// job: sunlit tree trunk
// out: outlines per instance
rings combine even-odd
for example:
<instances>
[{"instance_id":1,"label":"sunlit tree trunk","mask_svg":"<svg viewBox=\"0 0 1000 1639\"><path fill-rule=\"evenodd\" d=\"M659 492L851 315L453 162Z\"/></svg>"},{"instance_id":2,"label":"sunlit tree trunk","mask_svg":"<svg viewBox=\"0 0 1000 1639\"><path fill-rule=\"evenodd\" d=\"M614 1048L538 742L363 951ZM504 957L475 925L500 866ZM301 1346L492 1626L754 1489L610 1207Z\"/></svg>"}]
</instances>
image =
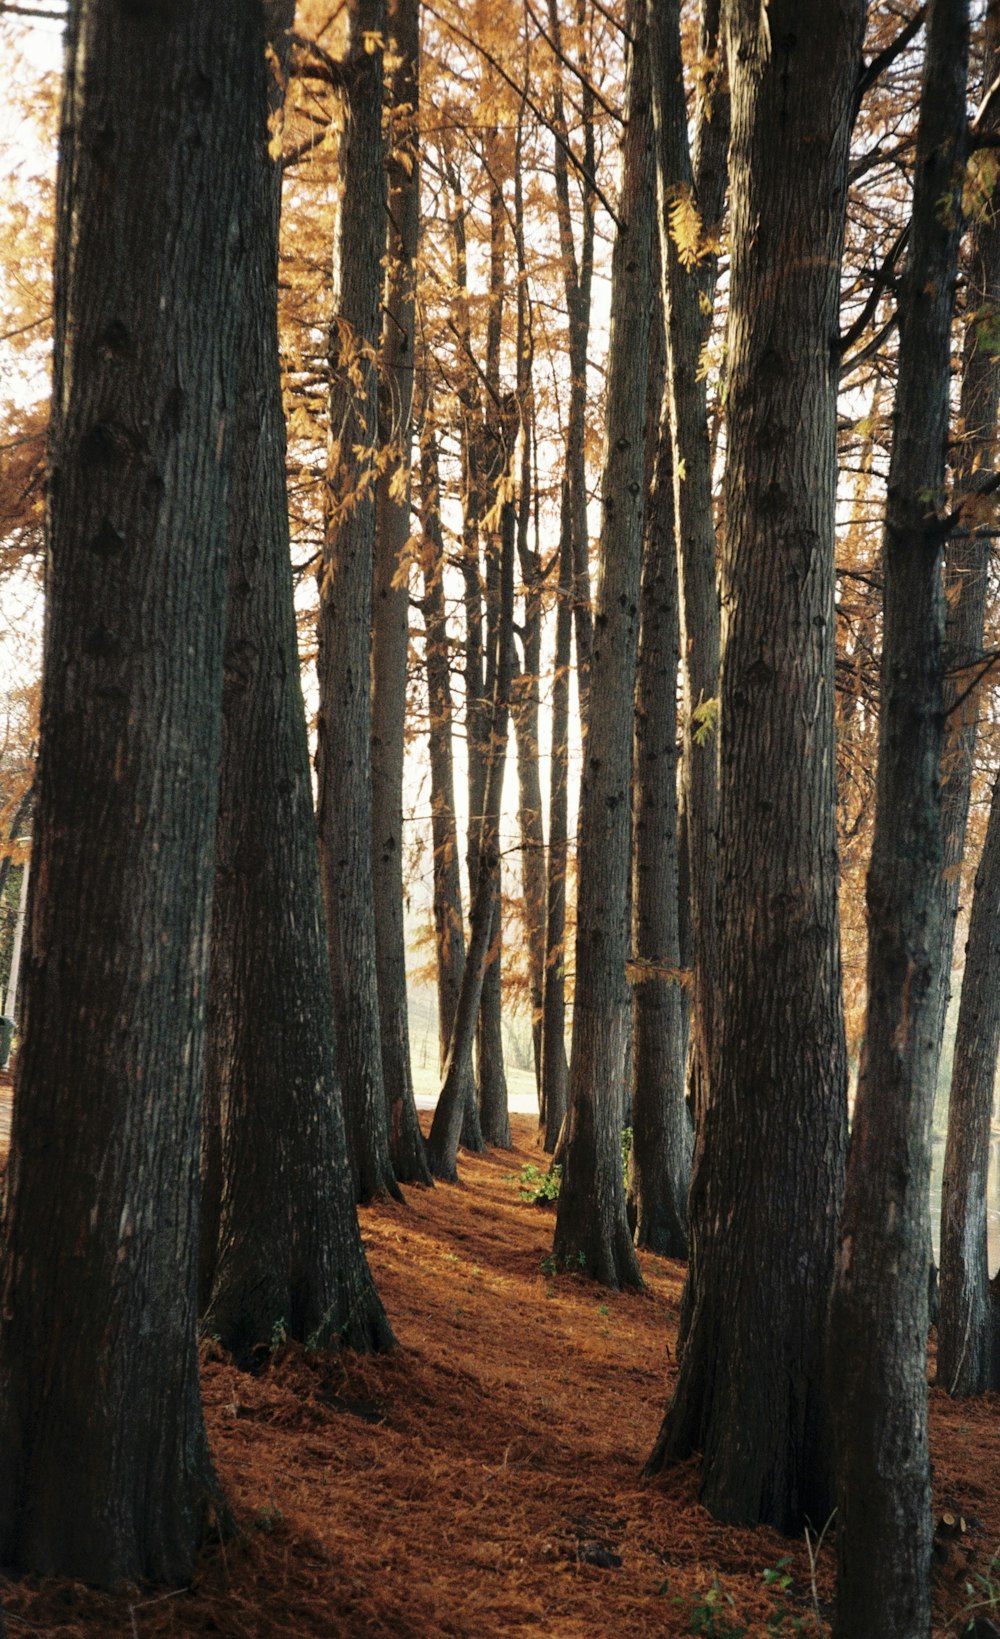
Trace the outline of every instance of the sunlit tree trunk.
<instances>
[{"instance_id":1,"label":"sunlit tree trunk","mask_svg":"<svg viewBox=\"0 0 1000 1639\"><path fill-rule=\"evenodd\" d=\"M836 1634L841 1639L881 1639L886 1634L927 1635L930 1630L931 1501L926 1389L930 1143L940 995L943 986L940 797L939 784L943 734L941 554L946 526L941 523L949 417L950 343L966 140L968 0L935 0L929 11L915 166L909 257L899 289L899 367L883 546L884 602L879 753L873 845L867 885L869 940L865 1045L855 1106L831 1320L831 1384L835 1415L838 1501Z\"/></svg>"},{"instance_id":2,"label":"sunlit tree trunk","mask_svg":"<svg viewBox=\"0 0 1000 1639\"><path fill-rule=\"evenodd\" d=\"M206 1531L225 1515L204 1435L196 1347L198 1144L220 733L229 451L237 367L243 197L254 131L252 87L263 42L260 7L182 0L169 7L123 7L105 0L78 0L70 7L58 180L53 418L49 444L47 613L31 914L24 975L25 1014L7 1179L0 1358L0 1553L4 1566L109 1585L122 1579L187 1581Z\"/></svg>"},{"instance_id":3,"label":"sunlit tree trunk","mask_svg":"<svg viewBox=\"0 0 1000 1639\"><path fill-rule=\"evenodd\" d=\"M631 1011L627 977L633 703L639 621L640 573L644 510L646 363L652 312L652 243L655 187L648 63L642 7L636 0L628 9L629 50L618 227L613 258L607 416L600 553L580 817L575 996L566 1137L554 1245L559 1267L578 1269L612 1287L640 1285L641 1278L626 1217L620 1143L626 1095L625 1079Z\"/></svg>"},{"instance_id":4,"label":"sunlit tree trunk","mask_svg":"<svg viewBox=\"0 0 1000 1639\"><path fill-rule=\"evenodd\" d=\"M719 1518L796 1530L805 1519L826 1520L832 1487L825 1380L826 1319L846 1144L846 1054L842 1012L835 821L834 626L837 358L830 341L837 331L850 121L862 39L864 0L802 6L794 0L746 1L729 9L727 47L732 83L732 257L728 343L729 377L723 601L729 618L721 686L717 983L707 1098L689 1203L693 1279L690 1316L678 1383L647 1468L702 1451L701 1499Z\"/></svg>"},{"instance_id":5,"label":"sunlit tree trunk","mask_svg":"<svg viewBox=\"0 0 1000 1639\"><path fill-rule=\"evenodd\" d=\"M330 328L330 410L325 533L318 627L319 712L317 722L318 820L346 1131L357 1198L365 1202L383 1193L399 1196L390 1153L379 1016L372 851L371 686L370 677L378 401L377 368L386 225L382 107L383 43L387 29L386 0L352 0L347 64L348 108L341 152L343 187L333 253L333 316Z\"/></svg>"}]
</instances>

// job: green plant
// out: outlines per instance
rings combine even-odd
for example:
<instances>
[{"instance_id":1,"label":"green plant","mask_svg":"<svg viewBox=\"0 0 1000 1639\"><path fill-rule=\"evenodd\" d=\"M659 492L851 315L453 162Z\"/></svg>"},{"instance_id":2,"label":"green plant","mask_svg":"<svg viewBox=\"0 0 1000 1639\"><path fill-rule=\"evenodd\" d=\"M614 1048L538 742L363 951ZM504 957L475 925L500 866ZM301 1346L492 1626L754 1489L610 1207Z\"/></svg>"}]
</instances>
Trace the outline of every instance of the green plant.
<instances>
[{"instance_id":1,"label":"green plant","mask_svg":"<svg viewBox=\"0 0 1000 1639\"><path fill-rule=\"evenodd\" d=\"M504 1174L504 1181L517 1184L522 1201L535 1204L557 1200L560 1191L562 1170L561 1165L552 1165L548 1171L544 1171L531 1163L524 1163L519 1174Z\"/></svg>"},{"instance_id":2,"label":"green plant","mask_svg":"<svg viewBox=\"0 0 1000 1639\"><path fill-rule=\"evenodd\" d=\"M254 1522L256 1528L269 1535L273 1535L278 1527L283 1523L283 1515L281 1509L272 1503L268 1503L257 1510Z\"/></svg>"},{"instance_id":3,"label":"green plant","mask_svg":"<svg viewBox=\"0 0 1000 1639\"><path fill-rule=\"evenodd\" d=\"M685 1631L702 1639L744 1639L748 1629L742 1624L731 1619L735 1609L735 1603L731 1596L722 1589L718 1576L714 1574L709 1590L691 1603L680 1597L674 1597L673 1604L682 1608L687 1607L688 1625Z\"/></svg>"},{"instance_id":4,"label":"green plant","mask_svg":"<svg viewBox=\"0 0 1000 1639\"><path fill-rule=\"evenodd\" d=\"M271 1335L271 1350L275 1351L284 1345L288 1340L288 1328L287 1321L283 1318L278 1318L273 1323Z\"/></svg>"},{"instance_id":5,"label":"green plant","mask_svg":"<svg viewBox=\"0 0 1000 1639\"><path fill-rule=\"evenodd\" d=\"M633 1140L633 1129L629 1127L624 1127L621 1134L621 1153L624 1185L627 1191L628 1185L628 1169Z\"/></svg>"}]
</instances>

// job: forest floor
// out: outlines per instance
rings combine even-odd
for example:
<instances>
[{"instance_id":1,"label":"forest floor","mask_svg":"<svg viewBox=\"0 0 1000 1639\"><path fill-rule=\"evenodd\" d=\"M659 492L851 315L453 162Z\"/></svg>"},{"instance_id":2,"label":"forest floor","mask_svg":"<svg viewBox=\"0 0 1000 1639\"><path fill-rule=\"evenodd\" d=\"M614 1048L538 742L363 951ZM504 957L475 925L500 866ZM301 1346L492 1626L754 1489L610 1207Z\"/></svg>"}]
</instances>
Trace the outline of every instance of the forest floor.
<instances>
[{"instance_id":1,"label":"forest floor","mask_svg":"<svg viewBox=\"0 0 1000 1639\"><path fill-rule=\"evenodd\" d=\"M279 1345L258 1377L238 1373L225 1359L205 1358L204 1392L209 1431L220 1475L242 1530L234 1540L205 1550L191 1588L98 1594L72 1583L0 1583L8 1636L43 1633L57 1639L149 1639L210 1634L245 1639L477 1636L748 1635L827 1634L836 1551L831 1528L821 1543L717 1524L698 1503L698 1461L677 1465L653 1483L640 1478L671 1386L682 1267L644 1254L642 1293L615 1295L580 1277L550 1273L553 1214L521 1199L517 1179L523 1166L540 1164L532 1117L514 1116L515 1151L460 1157L461 1185L409 1191L407 1206L381 1205L360 1214L367 1251L400 1345L384 1357L311 1357ZM935 1636L961 1633L971 1604L1000 1615L1000 1405L997 1396L956 1404L931 1390L936 1510L957 1515L954 1540L938 1542L934 1574Z\"/></svg>"}]
</instances>

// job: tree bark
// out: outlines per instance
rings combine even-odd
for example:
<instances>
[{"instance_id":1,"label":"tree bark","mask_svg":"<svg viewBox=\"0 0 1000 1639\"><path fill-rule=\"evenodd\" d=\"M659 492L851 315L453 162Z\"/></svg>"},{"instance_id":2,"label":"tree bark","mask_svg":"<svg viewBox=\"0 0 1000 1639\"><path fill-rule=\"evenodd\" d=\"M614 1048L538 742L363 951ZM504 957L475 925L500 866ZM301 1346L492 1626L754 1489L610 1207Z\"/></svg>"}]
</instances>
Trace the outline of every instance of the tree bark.
<instances>
[{"instance_id":1,"label":"tree bark","mask_svg":"<svg viewBox=\"0 0 1000 1639\"><path fill-rule=\"evenodd\" d=\"M916 156L909 257L899 293L899 369L883 548L885 586L876 814L867 890L869 941L865 1047L855 1107L831 1318L831 1370L838 1480L838 1590L834 1633L844 1639L930 1632L931 1513L926 1393L930 1144L942 971L940 772L943 733L941 659L943 617L940 578L945 453L949 418L950 333L957 265L966 138L968 0L936 0L929 12Z\"/></svg>"},{"instance_id":2,"label":"tree bark","mask_svg":"<svg viewBox=\"0 0 1000 1639\"><path fill-rule=\"evenodd\" d=\"M208 1082L222 1116L221 1205L214 1283L203 1327L247 1367L270 1347L276 1328L312 1347L384 1348L394 1340L369 1272L358 1229L343 1125L290 563L277 305L280 172L267 153L268 116L280 105L281 83L260 55L253 92L257 114L251 194L245 218L249 240L229 500L229 581L209 1020ZM279 62L285 60L295 6L285 0L270 7L271 43Z\"/></svg>"},{"instance_id":3,"label":"tree bark","mask_svg":"<svg viewBox=\"0 0 1000 1639\"><path fill-rule=\"evenodd\" d=\"M120 1579L187 1580L206 1530L226 1517L208 1451L200 1403L196 1341L198 1142L220 729L229 433L235 388L245 166L254 137L248 93L263 46L260 9L189 0L151 9L79 0L70 9L58 185L54 414L49 446L48 595L30 935L25 959L25 1041L19 1056L5 1220L0 1379L0 1556L7 1567L109 1585Z\"/></svg>"},{"instance_id":4,"label":"tree bark","mask_svg":"<svg viewBox=\"0 0 1000 1639\"><path fill-rule=\"evenodd\" d=\"M709 328L718 257L707 245L718 236L727 176L725 154L729 131L729 95L720 61L719 0L703 0L699 60L716 66L702 83L697 116L697 185L690 152L681 45L679 0L649 1L653 96L656 111L660 262L667 344L680 607L683 702L683 754L681 770L693 994L690 1082L692 1106L700 1120L707 1092L709 1060L713 1041L713 990L716 974L716 926L718 799L718 739L710 703L719 700L720 618L706 385L701 356ZM696 203L705 240L694 262L684 262L671 227L671 211L686 200Z\"/></svg>"},{"instance_id":5,"label":"tree bark","mask_svg":"<svg viewBox=\"0 0 1000 1639\"><path fill-rule=\"evenodd\" d=\"M554 1245L558 1266L579 1270L613 1288L642 1284L626 1217L620 1143L626 1096L625 1078L631 1010L627 977L632 725L637 653L644 496L646 365L652 310L652 244L655 183L647 48L641 3L633 0L628 9L628 32L634 42L628 56L619 226L613 255L607 417L599 568L580 817L575 1004L569 1080L569 1109Z\"/></svg>"},{"instance_id":6,"label":"tree bark","mask_svg":"<svg viewBox=\"0 0 1000 1639\"><path fill-rule=\"evenodd\" d=\"M381 467L376 481L372 656L372 765L374 921L383 1079L388 1105L390 1145L397 1180L431 1183L413 1092L407 998L403 876L403 793L409 602L410 478L414 360L415 266L419 228L419 171L415 124L418 104L419 40L417 0L392 0L389 17L390 41L394 64L391 84L392 130L389 171L388 241L380 407L382 451L393 456Z\"/></svg>"},{"instance_id":7,"label":"tree bark","mask_svg":"<svg viewBox=\"0 0 1000 1639\"><path fill-rule=\"evenodd\" d=\"M832 1486L824 1363L827 1311L846 1142L846 1062L841 993L835 820L834 611L837 368L830 344L837 327L850 117L862 43L863 0L821 6L771 0L766 12L748 0L728 13L727 54L732 76L732 247L723 603L729 617L721 690L717 985L708 1093L690 1198L691 1307L680 1377L647 1469L702 1451L702 1501L720 1519L792 1529L827 1517Z\"/></svg>"},{"instance_id":8,"label":"tree bark","mask_svg":"<svg viewBox=\"0 0 1000 1639\"><path fill-rule=\"evenodd\" d=\"M318 820L346 1131L356 1198L367 1202L384 1193L401 1198L391 1159L382 1059L377 979L372 847L371 686L370 676L378 397L377 356L386 228L382 95L383 51L380 43L387 34L386 0L351 0L348 62L348 116L341 152L343 191L333 250L333 318L329 333L330 409L325 536L318 629L319 708L317 730Z\"/></svg>"},{"instance_id":9,"label":"tree bark","mask_svg":"<svg viewBox=\"0 0 1000 1639\"><path fill-rule=\"evenodd\" d=\"M996 470L1000 365L985 335L1000 305L1000 226L992 199L975 215L969 237L963 371L953 495L963 513L963 538L948 540L945 551L945 742L942 789L944 982L939 1023L939 1055L947 1004L982 689L975 686L976 666L982 651L990 539L977 532L975 491L982 477ZM969 942L949 1105L948 1136L942 1191L940 1304L938 1318L938 1379L952 1393L979 1393L991 1385L992 1304L989 1296L985 1233L986 1168L995 1056L988 1058L991 1008L982 991L983 978L979 965L990 943L992 870L984 854L973 900ZM987 92L1000 68L1000 4L993 0L987 9L982 91ZM965 1007L964 983L971 983L969 1006ZM1000 122L995 115L989 122L994 132Z\"/></svg>"},{"instance_id":10,"label":"tree bark","mask_svg":"<svg viewBox=\"0 0 1000 1639\"><path fill-rule=\"evenodd\" d=\"M633 860L633 939L637 970L633 1004L632 1144L629 1158L628 1207L636 1244L668 1257L687 1258L687 1203L693 1132L685 1098L685 1024L680 972L677 818L677 703L679 619L669 398L662 391L665 346L661 325L651 337L647 443L652 455L643 557L635 721L635 774Z\"/></svg>"}]
</instances>

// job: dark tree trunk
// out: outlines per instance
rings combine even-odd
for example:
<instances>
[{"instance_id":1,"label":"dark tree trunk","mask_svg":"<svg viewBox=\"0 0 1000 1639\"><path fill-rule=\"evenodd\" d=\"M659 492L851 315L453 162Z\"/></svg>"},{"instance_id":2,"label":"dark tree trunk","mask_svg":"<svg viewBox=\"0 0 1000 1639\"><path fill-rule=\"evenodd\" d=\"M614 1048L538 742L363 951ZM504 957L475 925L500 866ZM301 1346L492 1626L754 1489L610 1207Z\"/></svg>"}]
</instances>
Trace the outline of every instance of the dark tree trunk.
<instances>
[{"instance_id":1,"label":"dark tree trunk","mask_svg":"<svg viewBox=\"0 0 1000 1639\"><path fill-rule=\"evenodd\" d=\"M998 400L1000 396L1000 363L983 332L1000 305L1000 225L992 201L974 217L969 237L963 371L953 497L963 511L964 537L947 542L945 557L945 743L942 787L944 984L939 1020L939 1052L947 1005L981 694L975 685L984 627L990 539L977 531L975 492L979 477L996 471ZM986 1258L986 1169L996 1043L989 1058L991 1002L984 994L981 964L989 947L996 905L991 896L993 870L984 852L975 891L949 1105L948 1138L942 1191L940 1304L938 1318L938 1380L952 1393L976 1393L993 1386L989 1335L993 1327ZM992 0L987 12L982 88L987 92L1000 66L1000 4ZM964 985L972 986L967 1008ZM990 123L994 132L1000 122L995 114Z\"/></svg>"},{"instance_id":2,"label":"dark tree trunk","mask_svg":"<svg viewBox=\"0 0 1000 1639\"><path fill-rule=\"evenodd\" d=\"M827 1517L832 1486L824 1364L826 1321L846 1144L846 1054L842 1013L835 826L834 595L837 369L830 338L836 335L850 121L863 29L863 0L804 8L792 0L771 0L765 18L756 3L730 9L727 58L732 72L732 239L724 601L729 619L721 689L718 973L708 1092L690 1197L692 1302L680 1378L647 1468L702 1451L702 1500L718 1518L791 1530Z\"/></svg>"},{"instance_id":3,"label":"dark tree trunk","mask_svg":"<svg viewBox=\"0 0 1000 1639\"><path fill-rule=\"evenodd\" d=\"M718 256L706 254L695 265L685 265L670 230L670 212L677 202L694 196L706 235L717 235L725 196L729 101L721 68L703 82L697 110L697 176L692 166L680 39L680 0L649 1L653 96L656 109L660 260L666 328L679 582L683 700L682 799L685 819L687 907L693 980L691 1102L699 1118L705 1099L713 1034L713 990L716 973L716 862L718 819L718 739L711 707L719 692L720 619L706 386L700 358L710 323ZM719 0L703 0L699 52L702 62L719 62Z\"/></svg>"},{"instance_id":4,"label":"dark tree trunk","mask_svg":"<svg viewBox=\"0 0 1000 1639\"><path fill-rule=\"evenodd\" d=\"M566 881L568 862L568 752L573 570L568 484L563 481L552 696L552 735L549 804L549 845L546 906L546 952L543 997L542 1040L542 1100L545 1116L543 1143L546 1153L553 1154L565 1118L567 1105L568 1067L565 1045Z\"/></svg>"},{"instance_id":5,"label":"dark tree trunk","mask_svg":"<svg viewBox=\"0 0 1000 1639\"><path fill-rule=\"evenodd\" d=\"M941 662L943 616L940 577L945 454L949 419L950 334L958 249L966 134L968 0L938 0L930 7L916 155L909 258L899 292L899 369L883 548L885 588L876 813L867 891L869 942L865 1047L855 1107L831 1319L831 1386L835 1417L838 1494L838 1579L835 1633L842 1639L881 1639L887 1634L925 1635L930 1631L931 1516L926 1384L930 1145L942 969L941 841L939 780L943 733Z\"/></svg>"},{"instance_id":6,"label":"dark tree trunk","mask_svg":"<svg viewBox=\"0 0 1000 1639\"><path fill-rule=\"evenodd\" d=\"M613 255L607 417L599 570L580 817L575 1005L569 1081L569 1107L554 1247L557 1262L616 1288L642 1284L626 1217L620 1143L627 1088L625 1082L631 1009L627 977L632 737L644 506L646 364L652 312L652 245L655 186L648 61L642 5L636 0L628 7L628 29L634 41L628 60L619 227Z\"/></svg>"},{"instance_id":7,"label":"dark tree trunk","mask_svg":"<svg viewBox=\"0 0 1000 1639\"><path fill-rule=\"evenodd\" d=\"M267 120L281 91L262 54L257 71L256 169L247 216L249 243L229 506L229 577L208 1051L210 1102L222 1111L221 1217L213 1288L203 1327L245 1366L270 1345L276 1328L314 1347L387 1348L394 1341L368 1269L357 1226L343 1125L289 554L284 428L277 326L277 288L280 173L267 154ZM285 58L294 5L271 6L277 60Z\"/></svg>"},{"instance_id":8,"label":"dark tree trunk","mask_svg":"<svg viewBox=\"0 0 1000 1639\"><path fill-rule=\"evenodd\" d=\"M356 1196L364 1202L386 1193L400 1198L390 1152L379 1017L372 850L371 687L370 677L378 395L376 359L386 231L381 46L387 31L386 0L352 0L348 62L348 116L341 151L343 190L333 255L334 293L329 352L331 382L325 543L318 628L318 821L346 1131Z\"/></svg>"},{"instance_id":9,"label":"dark tree trunk","mask_svg":"<svg viewBox=\"0 0 1000 1639\"><path fill-rule=\"evenodd\" d=\"M383 1080L388 1103L390 1146L397 1179L427 1184L431 1181L414 1101L408 1018L404 913L402 811L408 646L409 582L405 559L410 535L410 480L414 354L415 264L419 227L419 179L415 124L418 96L419 40L417 0L391 0L389 21L393 65L391 97L394 127L391 140L388 257L382 351L383 390L380 397L381 445L393 453L377 478L372 647L372 756L374 917Z\"/></svg>"},{"instance_id":10,"label":"dark tree trunk","mask_svg":"<svg viewBox=\"0 0 1000 1639\"><path fill-rule=\"evenodd\" d=\"M662 395L664 343L661 326L651 337L647 446L653 451L643 557L635 726L635 771L633 865L633 938L637 970L633 1004L632 1143L629 1162L628 1203L636 1244L668 1257L687 1258L687 1201L693 1132L685 1098L685 1025L680 972L677 825L677 748L678 600L669 401Z\"/></svg>"},{"instance_id":11,"label":"dark tree trunk","mask_svg":"<svg viewBox=\"0 0 1000 1639\"><path fill-rule=\"evenodd\" d=\"M253 140L251 88L263 42L259 8L180 0L170 7L124 7L101 0L76 0L70 11L58 192L54 417L49 446L48 595L30 935L24 956L25 1038L19 1057L8 1180L0 1360L0 1553L4 1566L109 1585L120 1579L186 1581L208 1527L225 1515L208 1453L200 1403L196 1341L198 1147L221 708L229 436L235 390L245 168Z\"/></svg>"}]
</instances>

